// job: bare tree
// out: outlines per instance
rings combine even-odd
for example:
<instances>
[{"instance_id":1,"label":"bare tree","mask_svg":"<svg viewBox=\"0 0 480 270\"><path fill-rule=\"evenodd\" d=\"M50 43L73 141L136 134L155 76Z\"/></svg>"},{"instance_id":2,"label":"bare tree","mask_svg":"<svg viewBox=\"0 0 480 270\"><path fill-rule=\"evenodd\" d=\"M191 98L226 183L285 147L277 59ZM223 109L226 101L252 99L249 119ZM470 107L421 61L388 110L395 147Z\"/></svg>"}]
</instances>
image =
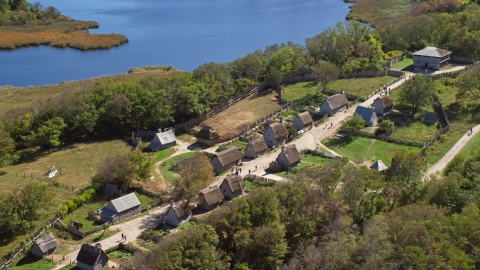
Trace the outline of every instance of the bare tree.
<instances>
[{"instance_id":1,"label":"bare tree","mask_svg":"<svg viewBox=\"0 0 480 270\"><path fill-rule=\"evenodd\" d=\"M339 72L336 66L333 64L323 61L321 61L312 67L312 74L315 79L316 82L320 83L321 87L319 88L319 92L325 91L328 85L334 81L337 80Z\"/></svg>"}]
</instances>

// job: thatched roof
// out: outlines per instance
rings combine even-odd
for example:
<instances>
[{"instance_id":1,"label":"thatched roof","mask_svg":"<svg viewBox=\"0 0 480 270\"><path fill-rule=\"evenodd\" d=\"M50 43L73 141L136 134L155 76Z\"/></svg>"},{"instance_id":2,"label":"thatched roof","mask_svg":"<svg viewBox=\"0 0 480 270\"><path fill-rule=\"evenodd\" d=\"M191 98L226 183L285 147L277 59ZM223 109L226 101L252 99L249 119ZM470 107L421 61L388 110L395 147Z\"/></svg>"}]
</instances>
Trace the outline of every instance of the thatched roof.
<instances>
[{"instance_id":1,"label":"thatched roof","mask_svg":"<svg viewBox=\"0 0 480 270\"><path fill-rule=\"evenodd\" d=\"M235 146L232 146L220 152L215 154L215 155L218 159L223 167L233 162L235 162L241 159L242 158L242 154L241 153Z\"/></svg>"},{"instance_id":2,"label":"thatched roof","mask_svg":"<svg viewBox=\"0 0 480 270\"><path fill-rule=\"evenodd\" d=\"M177 202L173 207L173 210L177 218L177 219L186 216L190 215L192 212L192 210L187 200Z\"/></svg>"},{"instance_id":3,"label":"thatched roof","mask_svg":"<svg viewBox=\"0 0 480 270\"><path fill-rule=\"evenodd\" d=\"M218 133L212 128L209 126L205 126L198 132L197 137L207 140L211 140L216 139L220 137Z\"/></svg>"},{"instance_id":4,"label":"thatched roof","mask_svg":"<svg viewBox=\"0 0 480 270\"><path fill-rule=\"evenodd\" d=\"M348 101L345 95L343 94L335 94L335 95L328 97L325 100L329 106L331 110L335 110L348 105Z\"/></svg>"},{"instance_id":5,"label":"thatched roof","mask_svg":"<svg viewBox=\"0 0 480 270\"><path fill-rule=\"evenodd\" d=\"M96 247L88 244L82 244L81 248L77 256L76 260L85 264L91 266L95 265L102 253L106 256L107 256L101 248L96 253L95 248Z\"/></svg>"},{"instance_id":6,"label":"thatched roof","mask_svg":"<svg viewBox=\"0 0 480 270\"><path fill-rule=\"evenodd\" d=\"M427 47L423 49L416 52L412 53L412 55L421 56L438 57L442 57L452 53L449 51L434 47Z\"/></svg>"},{"instance_id":7,"label":"thatched roof","mask_svg":"<svg viewBox=\"0 0 480 270\"><path fill-rule=\"evenodd\" d=\"M379 160L369 168L371 169L379 171L382 171L388 169L388 167L384 164L382 160Z\"/></svg>"},{"instance_id":8,"label":"thatched roof","mask_svg":"<svg viewBox=\"0 0 480 270\"><path fill-rule=\"evenodd\" d=\"M273 132L276 139L288 136L288 131L286 127L286 126L281 123L272 123L274 124L270 124L270 128L271 127Z\"/></svg>"},{"instance_id":9,"label":"thatched roof","mask_svg":"<svg viewBox=\"0 0 480 270\"><path fill-rule=\"evenodd\" d=\"M35 243L39 246L40 250L44 253L52 249L56 249L58 246L58 244L54 235L52 234L54 233L50 233L40 238L36 239Z\"/></svg>"},{"instance_id":10,"label":"thatched roof","mask_svg":"<svg viewBox=\"0 0 480 270\"><path fill-rule=\"evenodd\" d=\"M258 153L263 151L268 150L268 146L267 146L263 137L262 138L252 139L249 143L252 147L255 153Z\"/></svg>"},{"instance_id":11,"label":"thatched roof","mask_svg":"<svg viewBox=\"0 0 480 270\"><path fill-rule=\"evenodd\" d=\"M245 185L243 180L241 176L233 174L228 176L224 179L224 183L226 181L232 192L234 192L242 189L245 188Z\"/></svg>"},{"instance_id":12,"label":"thatched roof","mask_svg":"<svg viewBox=\"0 0 480 270\"><path fill-rule=\"evenodd\" d=\"M133 192L129 194L113 200L110 203L118 213L125 211L132 208L140 205L141 204L137 197L136 196Z\"/></svg>"},{"instance_id":13,"label":"thatched roof","mask_svg":"<svg viewBox=\"0 0 480 270\"><path fill-rule=\"evenodd\" d=\"M302 122L303 125L308 125L313 123L313 120L309 112L308 111L304 111L306 112L303 112L297 115L297 118L300 118Z\"/></svg>"},{"instance_id":14,"label":"thatched roof","mask_svg":"<svg viewBox=\"0 0 480 270\"><path fill-rule=\"evenodd\" d=\"M292 145L284 147L284 149L282 149L282 152L284 152L287 160L289 163L291 165L301 160L301 156L297 149L295 144L292 144Z\"/></svg>"},{"instance_id":15,"label":"thatched roof","mask_svg":"<svg viewBox=\"0 0 480 270\"><path fill-rule=\"evenodd\" d=\"M217 185L210 187L204 189L200 191L200 196L203 196L203 198L209 206L213 205L220 202L224 199L224 197Z\"/></svg>"},{"instance_id":16,"label":"thatched roof","mask_svg":"<svg viewBox=\"0 0 480 270\"><path fill-rule=\"evenodd\" d=\"M393 103L390 97L386 95L382 95L382 96L376 98L382 103L384 109L388 109L393 107Z\"/></svg>"}]
</instances>

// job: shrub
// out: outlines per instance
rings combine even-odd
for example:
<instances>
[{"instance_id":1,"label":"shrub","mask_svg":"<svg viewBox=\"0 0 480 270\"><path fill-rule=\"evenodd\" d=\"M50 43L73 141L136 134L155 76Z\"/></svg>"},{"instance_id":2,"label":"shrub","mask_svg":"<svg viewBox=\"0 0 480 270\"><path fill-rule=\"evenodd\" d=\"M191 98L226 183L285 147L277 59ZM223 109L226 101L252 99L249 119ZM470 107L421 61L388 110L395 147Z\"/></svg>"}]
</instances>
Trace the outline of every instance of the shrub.
<instances>
[{"instance_id":1,"label":"shrub","mask_svg":"<svg viewBox=\"0 0 480 270\"><path fill-rule=\"evenodd\" d=\"M64 204L60 207L59 214L63 216L67 214L68 210L68 206L65 204Z\"/></svg>"},{"instance_id":2,"label":"shrub","mask_svg":"<svg viewBox=\"0 0 480 270\"><path fill-rule=\"evenodd\" d=\"M385 133L388 134L392 134L395 129L394 123L392 121L388 120L384 120L379 126L379 127L376 131L377 134Z\"/></svg>"},{"instance_id":3,"label":"shrub","mask_svg":"<svg viewBox=\"0 0 480 270\"><path fill-rule=\"evenodd\" d=\"M357 131L361 130L364 126L365 120L360 115L356 114L352 115L354 116L350 116L346 118L341 123L344 127Z\"/></svg>"},{"instance_id":4,"label":"shrub","mask_svg":"<svg viewBox=\"0 0 480 270\"><path fill-rule=\"evenodd\" d=\"M77 209L77 205L71 200L68 200L66 204L68 208L68 212L71 212Z\"/></svg>"}]
</instances>

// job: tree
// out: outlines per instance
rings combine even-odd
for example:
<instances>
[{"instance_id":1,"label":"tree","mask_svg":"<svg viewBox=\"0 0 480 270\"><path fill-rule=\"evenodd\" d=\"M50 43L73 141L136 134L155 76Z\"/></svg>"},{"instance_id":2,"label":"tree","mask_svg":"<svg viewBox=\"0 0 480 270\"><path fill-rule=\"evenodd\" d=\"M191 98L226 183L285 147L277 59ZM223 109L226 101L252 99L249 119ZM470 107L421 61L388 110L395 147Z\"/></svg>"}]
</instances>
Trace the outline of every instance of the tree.
<instances>
[{"instance_id":1,"label":"tree","mask_svg":"<svg viewBox=\"0 0 480 270\"><path fill-rule=\"evenodd\" d=\"M195 200L198 195L200 190L204 188L213 181L214 177L213 173L213 169L208 158L198 150L196 150L195 155L179 162L178 167L178 172L180 176L173 181L174 186L173 191L174 197L177 199L185 199L191 202Z\"/></svg>"},{"instance_id":2,"label":"tree","mask_svg":"<svg viewBox=\"0 0 480 270\"><path fill-rule=\"evenodd\" d=\"M9 133L0 130L0 168L10 164L15 161L19 158L17 154L15 154L15 143L13 139L11 138Z\"/></svg>"},{"instance_id":3,"label":"tree","mask_svg":"<svg viewBox=\"0 0 480 270\"><path fill-rule=\"evenodd\" d=\"M477 65L472 68L468 70L461 73L457 80L458 92L456 97L464 102L474 118L480 110L480 67Z\"/></svg>"},{"instance_id":4,"label":"tree","mask_svg":"<svg viewBox=\"0 0 480 270\"><path fill-rule=\"evenodd\" d=\"M389 120L385 120L380 123L379 127L376 131L376 133L384 133L388 135L390 135L395 129L395 127L394 122L393 122Z\"/></svg>"},{"instance_id":5,"label":"tree","mask_svg":"<svg viewBox=\"0 0 480 270\"><path fill-rule=\"evenodd\" d=\"M55 146L59 146L61 142L59 138L63 131L66 125L61 117L55 117L51 119L44 122L37 130L35 137L38 145L44 146L48 146L52 147Z\"/></svg>"},{"instance_id":6,"label":"tree","mask_svg":"<svg viewBox=\"0 0 480 270\"><path fill-rule=\"evenodd\" d=\"M353 116L349 116L345 118L345 119L341 121L341 124L346 128L352 129L354 131L358 131L364 128L365 124L365 119L364 121L363 117L358 114L354 114Z\"/></svg>"},{"instance_id":7,"label":"tree","mask_svg":"<svg viewBox=\"0 0 480 270\"><path fill-rule=\"evenodd\" d=\"M320 83L321 87L319 92L324 91L326 90L328 85L334 81L337 80L339 72L336 66L333 64L323 61L321 61L312 67L312 74L315 79L316 82Z\"/></svg>"},{"instance_id":8,"label":"tree","mask_svg":"<svg viewBox=\"0 0 480 270\"><path fill-rule=\"evenodd\" d=\"M401 88L399 96L400 96L400 102L412 105L412 115L416 114L421 107L430 105L433 101L432 95L436 92L431 78L424 76L412 76L414 77L403 84L405 85Z\"/></svg>"}]
</instances>

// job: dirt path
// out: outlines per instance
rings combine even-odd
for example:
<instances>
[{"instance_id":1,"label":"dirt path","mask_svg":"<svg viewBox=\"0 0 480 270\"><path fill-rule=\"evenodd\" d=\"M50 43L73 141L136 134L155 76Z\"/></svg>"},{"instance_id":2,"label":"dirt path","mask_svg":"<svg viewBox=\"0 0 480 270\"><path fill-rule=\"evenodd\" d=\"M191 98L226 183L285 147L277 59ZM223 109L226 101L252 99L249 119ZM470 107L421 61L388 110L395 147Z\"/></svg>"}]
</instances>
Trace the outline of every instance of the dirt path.
<instances>
[{"instance_id":1,"label":"dirt path","mask_svg":"<svg viewBox=\"0 0 480 270\"><path fill-rule=\"evenodd\" d=\"M434 174L439 173L441 174L443 170L447 165L466 145L480 130L480 125L476 125L478 126L473 127L473 134L470 135L469 132L464 135L442 158L436 163L428 169L426 175L430 175Z\"/></svg>"}]
</instances>

